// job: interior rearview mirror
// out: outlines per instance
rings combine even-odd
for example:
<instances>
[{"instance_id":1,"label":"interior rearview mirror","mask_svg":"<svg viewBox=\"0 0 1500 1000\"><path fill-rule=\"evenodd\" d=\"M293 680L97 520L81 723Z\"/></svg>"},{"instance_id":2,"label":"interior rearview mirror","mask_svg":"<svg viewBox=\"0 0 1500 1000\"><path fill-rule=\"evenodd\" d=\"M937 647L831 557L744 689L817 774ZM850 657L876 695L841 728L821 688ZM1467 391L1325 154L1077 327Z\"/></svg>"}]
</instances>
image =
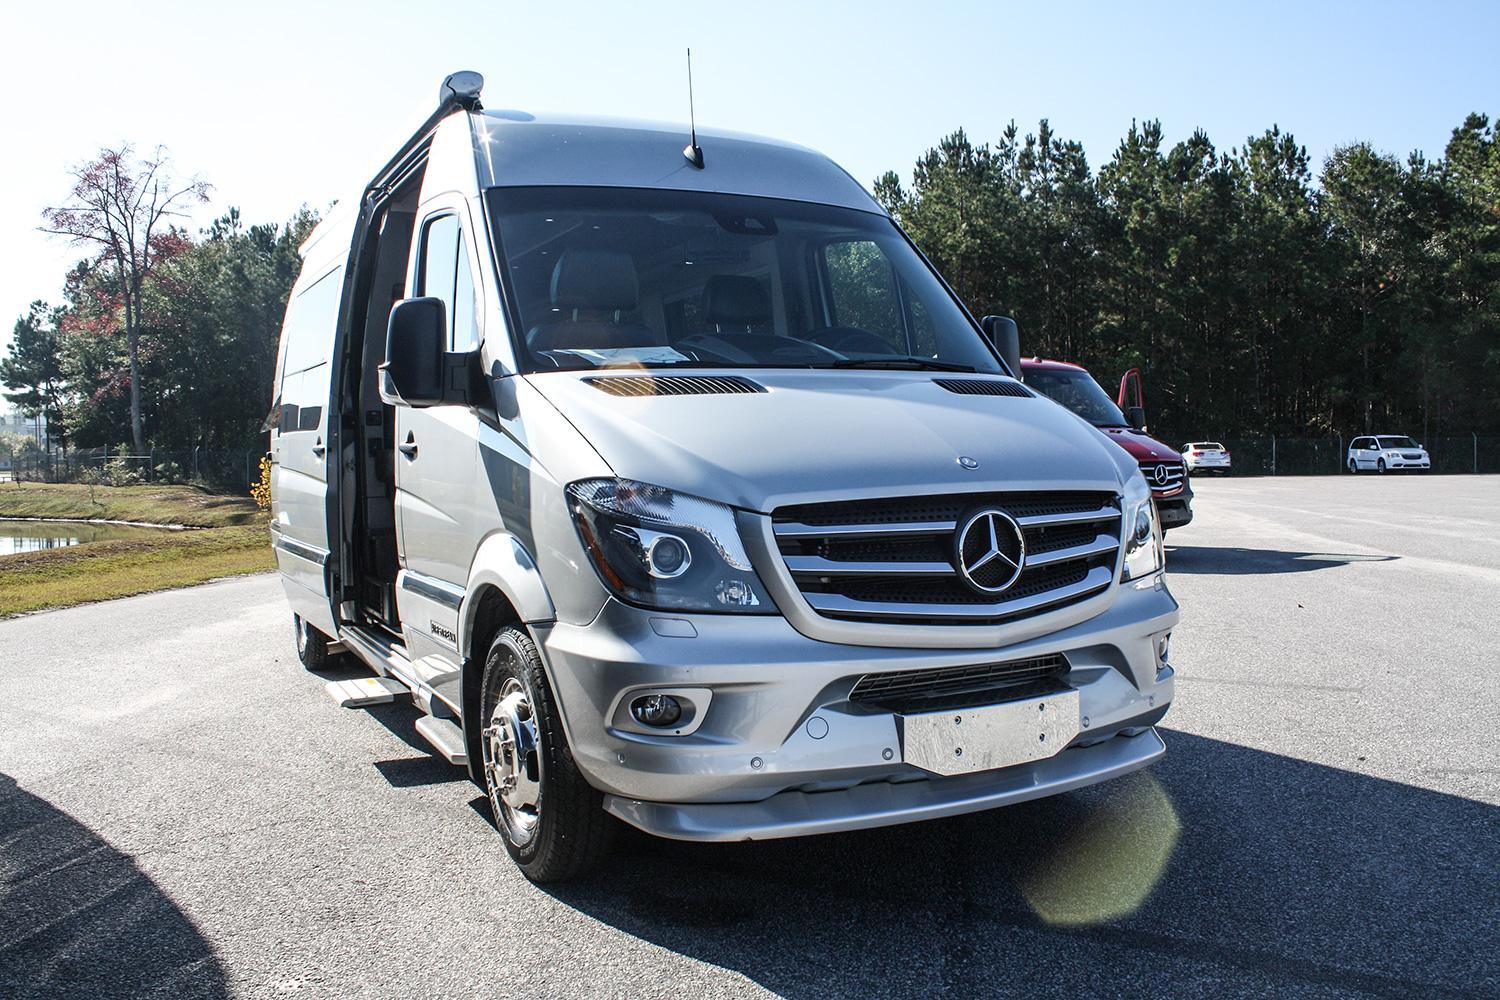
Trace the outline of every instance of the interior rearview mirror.
<instances>
[{"instance_id":1,"label":"interior rearview mirror","mask_svg":"<svg viewBox=\"0 0 1500 1000\"><path fill-rule=\"evenodd\" d=\"M984 316L981 322L981 327L985 335L994 346L1013 376L1021 378L1019 333L1017 323L1010 317L994 315Z\"/></svg>"},{"instance_id":2,"label":"interior rearview mirror","mask_svg":"<svg viewBox=\"0 0 1500 1000\"><path fill-rule=\"evenodd\" d=\"M388 321L385 360L379 367L381 398L388 404L421 407L449 404L469 405L481 399L482 379L478 352L446 352L448 333L446 308L443 301L435 297L403 299L393 307Z\"/></svg>"}]
</instances>

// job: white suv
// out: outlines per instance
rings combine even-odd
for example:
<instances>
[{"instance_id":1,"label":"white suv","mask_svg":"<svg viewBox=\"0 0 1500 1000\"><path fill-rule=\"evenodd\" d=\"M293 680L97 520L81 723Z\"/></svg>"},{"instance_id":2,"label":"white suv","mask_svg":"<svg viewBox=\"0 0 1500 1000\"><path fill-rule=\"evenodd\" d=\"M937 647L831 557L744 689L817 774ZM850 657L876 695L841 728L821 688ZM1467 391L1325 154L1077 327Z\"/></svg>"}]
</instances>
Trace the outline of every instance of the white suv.
<instances>
[{"instance_id":1,"label":"white suv","mask_svg":"<svg viewBox=\"0 0 1500 1000\"><path fill-rule=\"evenodd\" d=\"M1353 439L1347 452L1346 467L1351 474L1372 470L1382 474L1391 471L1410 469L1425 471L1430 470L1430 457L1423 447L1408 436L1364 436Z\"/></svg>"},{"instance_id":2,"label":"white suv","mask_svg":"<svg viewBox=\"0 0 1500 1000\"><path fill-rule=\"evenodd\" d=\"M1204 471L1217 471L1227 474L1232 466L1230 453L1222 444L1215 442L1195 442L1186 444L1181 449L1185 463L1190 473L1196 473Z\"/></svg>"}]
</instances>

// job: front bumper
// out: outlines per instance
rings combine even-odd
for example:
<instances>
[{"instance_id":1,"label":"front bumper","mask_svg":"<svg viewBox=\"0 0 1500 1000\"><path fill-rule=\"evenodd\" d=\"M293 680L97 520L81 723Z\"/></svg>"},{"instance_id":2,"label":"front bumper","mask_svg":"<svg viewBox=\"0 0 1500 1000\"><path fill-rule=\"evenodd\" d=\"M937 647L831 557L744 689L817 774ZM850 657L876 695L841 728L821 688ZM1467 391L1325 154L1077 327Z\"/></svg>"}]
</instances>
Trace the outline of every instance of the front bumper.
<instances>
[{"instance_id":1,"label":"front bumper","mask_svg":"<svg viewBox=\"0 0 1500 1000\"><path fill-rule=\"evenodd\" d=\"M1148 729L1165 714L1173 694L1173 669L1159 658L1160 640L1178 621L1178 607L1159 574L1142 587L1122 586L1110 607L1088 621L1033 640L997 649L948 650L857 646L809 640L779 616L675 615L642 611L611 600L592 624L540 627L537 632L575 762L615 815L651 833L682 839L731 840L830 832L952 815L1069 790L1143 766L1162 754L1161 740ZM991 663L1062 652L1071 667L1064 681L1080 693L1080 713L1089 723L1062 752L1050 758L976 774L941 778L904 761L898 716L849 702L853 682L866 673ZM696 708L679 736L648 730L629 717L629 702L645 691L685 692Z\"/></svg>"},{"instance_id":2,"label":"front bumper","mask_svg":"<svg viewBox=\"0 0 1500 1000\"><path fill-rule=\"evenodd\" d=\"M754 803L666 804L606 796L605 810L642 830L671 839L706 841L759 840L839 832L954 816L1049 796L1120 776L1148 765L1165 754L1165 744L1154 728L1132 735L1117 735L1099 744L1072 747L1045 761L980 774L937 780L865 783L845 790L810 793L789 790Z\"/></svg>"},{"instance_id":3,"label":"front bumper","mask_svg":"<svg viewBox=\"0 0 1500 1000\"><path fill-rule=\"evenodd\" d=\"M1191 501L1193 496L1185 491L1175 496L1155 499L1155 505L1163 530L1184 526L1192 522L1193 516Z\"/></svg>"}]
</instances>

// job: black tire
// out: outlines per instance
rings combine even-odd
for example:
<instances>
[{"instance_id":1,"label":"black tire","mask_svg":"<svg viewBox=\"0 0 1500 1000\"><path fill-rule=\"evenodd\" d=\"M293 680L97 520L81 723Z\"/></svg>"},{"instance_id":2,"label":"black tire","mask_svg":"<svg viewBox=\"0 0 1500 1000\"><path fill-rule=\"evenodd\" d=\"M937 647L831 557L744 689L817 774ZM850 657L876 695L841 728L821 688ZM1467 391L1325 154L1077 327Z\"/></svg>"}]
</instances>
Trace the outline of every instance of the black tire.
<instances>
[{"instance_id":1,"label":"black tire","mask_svg":"<svg viewBox=\"0 0 1500 1000\"><path fill-rule=\"evenodd\" d=\"M596 866L608 853L615 829L614 821L603 809L603 795L588 784L572 758L540 657L528 633L512 626L497 634L486 657L480 698L481 756L484 781L496 824L510 855L526 877L535 883L556 883L576 877ZM517 797L512 789L501 789L499 781L524 760L527 787L534 787L535 808L510 804ZM516 733L513 743L505 744L504 737L518 719L531 726L524 740ZM525 711L496 711L504 699L514 709L517 695L525 699ZM528 741L534 742L534 749L524 752L513 749Z\"/></svg>"},{"instance_id":2,"label":"black tire","mask_svg":"<svg viewBox=\"0 0 1500 1000\"><path fill-rule=\"evenodd\" d=\"M1358 468L1356 460L1352 458L1349 458L1347 464L1348 472L1352 475L1358 475Z\"/></svg>"},{"instance_id":3,"label":"black tire","mask_svg":"<svg viewBox=\"0 0 1500 1000\"><path fill-rule=\"evenodd\" d=\"M298 615L294 615L294 628L299 659L305 668L310 671L319 671L338 664L340 654L330 654L329 647L332 641L328 636L309 624Z\"/></svg>"},{"instance_id":4,"label":"black tire","mask_svg":"<svg viewBox=\"0 0 1500 1000\"><path fill-rule=\"evenodd\" d=\"M1383 475L1387 472L1387 468L1386 464L1383 459L1377 459L1377 473Z\"/></svg>"}]
</instances>

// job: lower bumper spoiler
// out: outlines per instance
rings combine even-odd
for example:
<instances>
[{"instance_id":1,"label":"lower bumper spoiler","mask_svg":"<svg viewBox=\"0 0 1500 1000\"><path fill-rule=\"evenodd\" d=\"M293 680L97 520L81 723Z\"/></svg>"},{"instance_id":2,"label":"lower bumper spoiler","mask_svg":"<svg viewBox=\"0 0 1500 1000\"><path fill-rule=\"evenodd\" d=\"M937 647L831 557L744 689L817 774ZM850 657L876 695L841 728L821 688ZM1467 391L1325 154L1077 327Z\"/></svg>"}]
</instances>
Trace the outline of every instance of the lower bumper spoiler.
<instances>
[{"instance_id":1,"label":"lower bumper spoiler","mask_svg":"<svg viewBox=\"0 0 1500 1000\"><path fill-rule=\"evenodd\" d=\"M954 816L1049 796L1124 775L1154 762L1165 753L1165 744L1154 728L1134 736L1118 735L1093 746L1072 748L1043 761L970 776L891 783L870 783L839 791L815 792L786 791L753 803L674 804L633 800L607 794L604 808L618 818L650 834L671 839L697 841L761 840L840 832Z\"/></svg>"}]
</instances>

